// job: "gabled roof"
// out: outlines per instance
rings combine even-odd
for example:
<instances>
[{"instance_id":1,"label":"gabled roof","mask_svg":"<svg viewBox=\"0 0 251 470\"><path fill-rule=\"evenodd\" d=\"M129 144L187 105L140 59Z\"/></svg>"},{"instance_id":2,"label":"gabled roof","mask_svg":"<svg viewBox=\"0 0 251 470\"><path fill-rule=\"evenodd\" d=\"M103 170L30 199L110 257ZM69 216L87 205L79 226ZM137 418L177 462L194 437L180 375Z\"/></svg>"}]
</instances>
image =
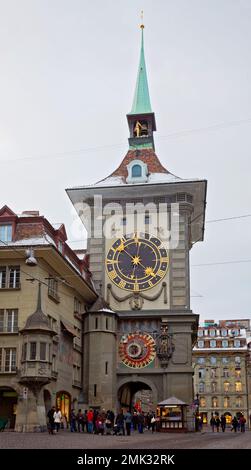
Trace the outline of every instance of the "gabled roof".
<instances>
[{"instance_id":1,"label":"gabled roof","mask_svg":"<svg viewBox=\"0 0 251 470\"><path fill-rule=\"evenodd\" d=\"M6 205L4 205L0 210L0 217L5 217L12 216L16 217L16 214Z\"/></svg>"}]
</instances>

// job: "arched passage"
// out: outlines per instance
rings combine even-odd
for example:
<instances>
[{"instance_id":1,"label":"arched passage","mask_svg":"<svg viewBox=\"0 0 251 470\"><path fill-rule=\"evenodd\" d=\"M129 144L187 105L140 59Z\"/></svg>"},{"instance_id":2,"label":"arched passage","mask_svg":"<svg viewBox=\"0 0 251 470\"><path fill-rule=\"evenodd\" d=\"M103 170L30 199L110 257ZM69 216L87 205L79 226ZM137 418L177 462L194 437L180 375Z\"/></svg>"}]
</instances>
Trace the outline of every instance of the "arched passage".
<instances>
[{"instance_id":1,"label":"arched passage","mask_svg":"<svg viewBox=\"0 0 251 470\"><path fill-rule=\"evenodd\" d=\"M7 426L11 429L15 429L16 412L18 395L16 391L12 388L8 387L0 387L0 419L7 420Z\"/></svg>"},{"instance_id":2,"label":"arched passage","mask_svg":"<svg viewBox=\"0 0 251 470\"><path fill-rule=\"evenodd\" d=\"M61 392L57 392L56 399L56 407L59 408L62 414L62 416L66 416L68 423L70 418L71 402L71 396L68 392L64 391L59 391Z\"/></svg>"},{"instance_id":3,"label":"arched passage","mask_svg":"<svg viewBox=\"0 0 251 470\"><path fill-rule=\"evenodd\" d=\"M157 401L157 391L155 386L148 380L138 378L131 381L125 380L120 382L118 389L118 406L121 408L129 408L132 412L133 408L140 407L142 411L149 411L155 408Z\"/></svg>"}]
</instances>

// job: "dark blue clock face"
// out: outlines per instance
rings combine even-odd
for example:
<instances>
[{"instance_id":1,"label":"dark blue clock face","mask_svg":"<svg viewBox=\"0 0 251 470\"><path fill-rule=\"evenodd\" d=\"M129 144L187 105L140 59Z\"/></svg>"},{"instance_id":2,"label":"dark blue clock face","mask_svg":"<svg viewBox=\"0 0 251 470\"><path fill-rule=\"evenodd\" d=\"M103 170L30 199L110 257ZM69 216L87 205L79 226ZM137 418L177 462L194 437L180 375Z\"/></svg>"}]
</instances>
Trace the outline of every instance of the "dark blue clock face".
<instances>
[{"instance_id":1,"label":"dark blue clock face","mask_svg":"<svg viewBox=\"0 0 251 470\"><path fill-rule=\"evenodd\" d=\"M106 259L106 265L108 275L114 284L123 289L135 292L150 289L160 282L166 274L168 267L168 258L167 251L159 239L149 234L139 234L127 235L116 240L108 252Z\"/></svg>"}]
</instances>

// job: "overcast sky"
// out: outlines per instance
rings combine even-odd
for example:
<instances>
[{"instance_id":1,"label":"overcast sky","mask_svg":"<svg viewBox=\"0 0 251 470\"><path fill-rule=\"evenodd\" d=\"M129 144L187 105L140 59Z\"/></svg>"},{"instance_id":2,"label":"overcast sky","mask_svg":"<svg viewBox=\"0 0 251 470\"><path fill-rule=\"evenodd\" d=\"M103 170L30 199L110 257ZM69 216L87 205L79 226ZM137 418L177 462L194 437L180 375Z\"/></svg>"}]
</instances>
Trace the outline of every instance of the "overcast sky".
<instances>
[{"instance_id":1,"label":"overcast sky","mask_svg":"<svg viewBox=\"0 0 251 470\"><path fill-rule=\"evenodd\" d=\"M206 217L208 221L223 218L251 214L250 154L251 142L251 0L58 0L0 0L0 182L0 206L6 204L17 213L36 208L53 223L65 222L71 247L81 246L73 241L84 236L78 228L74 211L64 188L92 183L110 174L118 165L128 149L126 113L131 109L139 57L140 37L140 11L144 8L146 62L152 106L156 116L157 130L155 140L157 153L163 165L173 173L184 178L206 178L208 182L207 207ZM251 311L251 254L250 250L251 217L206 224L205 241L196 244L191 251L191 301L194 312L201 314L201 320L209 318L248 318ZM240 260L249 262L203 266L193 265L236 261Z\"/></svg>"}]
</instances>

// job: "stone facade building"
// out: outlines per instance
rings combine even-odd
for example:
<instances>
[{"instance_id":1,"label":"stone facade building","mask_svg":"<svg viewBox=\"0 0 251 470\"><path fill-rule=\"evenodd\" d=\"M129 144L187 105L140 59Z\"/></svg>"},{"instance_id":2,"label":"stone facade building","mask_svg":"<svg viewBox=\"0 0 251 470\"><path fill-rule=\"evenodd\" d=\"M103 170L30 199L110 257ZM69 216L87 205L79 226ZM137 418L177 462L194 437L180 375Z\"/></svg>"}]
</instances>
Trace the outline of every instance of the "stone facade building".
<instances>
[{"instance_id":1,"label":"stone facade building","mask_svg":"<svg viewBox=\"0 0 251 470\"><path fill-rule=\"evenodd\" d=\"M71 407L76 407L82 387L83 358L82 351L82 328L81 315L97 298L90 280L88 265L85 259L80 260L67 244L67 238L64 226L55 228L37 212L25 212L18 216L6 206L0 210L0 418L8 419L8 427L20 431L43 430L46 426L46 413L52 405L58 406L68 419ZM31 248L35 249L33 254Z\"/></svg>"},{"instance_id":2,"label":"stone facade building","mask_svg":"<svg viewBox=\"0 0 251 470\"><path fill-rule=\"evenodd\" d=\"M203 241L207 182L202 180L183 179L172 174L160 162L156 154L153 135L156 128L155 116L151 106L146 71L142 25L142 36L137 83L131 112L127 116L129 131L129 150L116 170L107 177L93 185L67 189L67 193L88 231L88 241L87 250L90 257L90 268L95 286L101 298L84 316L84 377L83 402L96 407L117 409L121 406L133 406L135 394L141 390L150 390L152 395L149 399L154 408L161 401L173 396L189 405L193 402L192 348L196 337L198 315L193 313L190 307L189 251L196 242ZM193 418L189 407L187 407L187 427L191 430ZM167 232L171 228L173 245Z\"/></svg>"},{"instance_id":3,"label":"stone facade building","mask_svg":"<svg viewBox=\"0 0 251 470\"><path fill-rule=\"evenodd\" d=\"M224 414L227 419L227 423L230 423L233 417L240 413L244 414L248 423L250 412L250 373L248 369L249 362L250 328L250 320L243 320L220 320L218 323L213 320L205 322L198 330L198 336L196 344L193 350L194 384L194 395L199 394L199 410L205 424L210 422L211 414L216 412L220 415Z\"/></svg>"}]
</instances>

